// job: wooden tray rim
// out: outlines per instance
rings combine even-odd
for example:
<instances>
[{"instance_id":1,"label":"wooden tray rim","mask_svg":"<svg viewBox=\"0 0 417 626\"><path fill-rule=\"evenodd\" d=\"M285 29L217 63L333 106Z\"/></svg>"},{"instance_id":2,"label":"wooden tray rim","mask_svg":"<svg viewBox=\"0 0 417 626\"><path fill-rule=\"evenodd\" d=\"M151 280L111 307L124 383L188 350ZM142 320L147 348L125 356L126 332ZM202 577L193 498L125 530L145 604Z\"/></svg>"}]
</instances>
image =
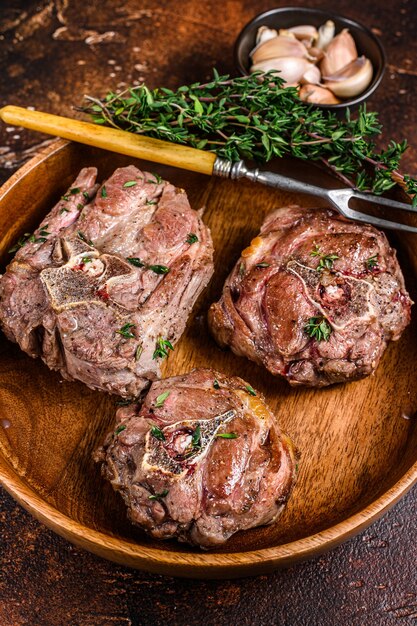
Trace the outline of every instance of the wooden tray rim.
<instances>
[{"instance_id":1,"label":"wooden tray rim","mask_svg":"<svg viewBox=\"0 0 417 626\"><path fill-rule=\"evenodd\" d=\"M134 542L126 539L121 539L86 526L69 517L44 500L12 467L0 452L0 485L19 503L30 513L49 528L66 539L100 556L116 562L152 572L185 577L218 578L228 578L260 574L310 558L334 547L357 534L379 518L406 494L417 481L417 460L392 487L362 510L338 523L318 533L279 546L251 551L227 553L193 552L187 553L140 546ZM14 173L0 188L0 199L8 194L25 175L55 153L63 149L71 142L61 139L53 141Z\"/></svg>"}]
</instances>

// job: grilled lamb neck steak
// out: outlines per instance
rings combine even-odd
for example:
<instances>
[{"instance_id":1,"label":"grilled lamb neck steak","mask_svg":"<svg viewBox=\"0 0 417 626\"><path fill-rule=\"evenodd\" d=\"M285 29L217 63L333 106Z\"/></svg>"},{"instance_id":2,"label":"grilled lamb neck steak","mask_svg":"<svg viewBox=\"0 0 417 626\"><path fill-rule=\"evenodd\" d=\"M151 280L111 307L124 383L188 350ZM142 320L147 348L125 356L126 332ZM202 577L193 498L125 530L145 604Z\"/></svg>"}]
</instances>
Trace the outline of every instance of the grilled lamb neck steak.
<instances>
[{"instance_id":1,"label":"grilled lamb neck steak","mask_svg":"<svg viewBox=\"0 0 417 626\"><path fill-rule=\"evenodd\" d=\"M362 378L375 370L389 340L397 340L410 320L411 301L406 290L395 252L389 245L385 235L371 226L349 221L329 209L305 209L294 205L274 211L267 216L258 235L244 251L225 283L220 301L212 305L209 312L209 323L212 333L221 347L229 346L238 355L245 356L268 369L274 375L282 375L293 385L321 386Z\"/></svg>"},{"instance_id":2,"label":"grilled lamb neck steak","mask_svg":"<svg viewBox=\"0 0 417 626\"><path fill-rule=\"evenodd\" d=\"M81 380L90 387L129 397L135 396L159 375L160 365L181 335L194 302L211 277L213 270L211 236L199 213L191 209L185 192L153 175L130 166L118 169L100 188L96 183L96 168L83 169L71 187L17 253L0 280L0 321L5 334L32 357L40 356L51 369L59 370L64 378Z\"/></svg>"},{"instance_id":3,"label":"grilled lamb neck steak","mask_svg":"<svg viewBox=\"0 0 417 626\"><path fill-rule=\"evenodd\" d=\"M198 369L185 375L166 379L153 383L142 405L135 404L118 409L115 428L95 455L96 460L102 462L102 473L121 494L127 506L129 519L157 539L175 538L207 549L222 544L237 531L274 522L288 499L295 481L296 453L292 443L280 430L272 413L261 396L238 377L228 377L209 369Z\"/></svg>"}]
</instances>

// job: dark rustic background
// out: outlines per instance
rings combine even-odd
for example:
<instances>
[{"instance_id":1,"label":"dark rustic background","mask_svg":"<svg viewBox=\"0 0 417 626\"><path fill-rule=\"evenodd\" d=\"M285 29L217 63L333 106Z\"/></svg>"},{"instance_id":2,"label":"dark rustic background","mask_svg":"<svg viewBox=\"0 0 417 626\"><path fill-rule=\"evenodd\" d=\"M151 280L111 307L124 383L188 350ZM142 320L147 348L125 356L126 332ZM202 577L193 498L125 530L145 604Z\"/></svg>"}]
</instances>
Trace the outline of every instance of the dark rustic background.
<instances>
[{"instance_id":1,"label":"dark rustic background","mask_svg":"<svg viewBox=\"0 0 417 626\"><path fill-rule=\"evenodd\" d=\"M181 580L142 573L106 562L68 544L29 516L5 492L0 490L0 625L149 625L170 624L319 626L406 625L417 624L417 555L416 542L417 494L416 489L379 522L355 539L323 557L268 576L226 582ZM208 77L214 64L221 72L233 72L232 45L241 27L258 12L290 2L222 0L142 1L137 0L88 2L81 0L3 0L0 6L0 105L10 103L70 116L76 115L71 106L81 104L83 94L99 95L144 80L151 86L173 86ZM333 4L310 0L307 5L330 9L367 24L381 37L387 50L389 64L382 85L367 106L379 110L387 138L408 138L411 145L417 146L417 38L417 1L343 0ZM0 126L0 182L4 181L17 167L35 153L47 138L22 129ZM417 152L414 146L405 154L404 167L417 176ZM302 6L307 3L292 1L293 5Z\"/></svg>"}]
</instances>

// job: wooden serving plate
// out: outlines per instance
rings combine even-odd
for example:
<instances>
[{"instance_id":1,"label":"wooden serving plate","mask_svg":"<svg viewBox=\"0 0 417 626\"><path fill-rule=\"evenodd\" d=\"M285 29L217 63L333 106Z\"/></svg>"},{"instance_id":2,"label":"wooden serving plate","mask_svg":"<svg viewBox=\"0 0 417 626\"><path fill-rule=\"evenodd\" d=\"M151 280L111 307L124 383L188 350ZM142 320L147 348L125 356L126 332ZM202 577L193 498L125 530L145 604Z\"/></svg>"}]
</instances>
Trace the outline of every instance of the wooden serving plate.
<instances>
[{"instance_id":1,"label":"wooden serving plate","mask_svg":"<svg viewBox=\"0 0 417 626\"><path fill-rule=\"evenodd\" d=\"M236 183L138 162L139 166L158 173L187 191L194 209L206 205L205 219L212 231L216 253L214 278L195 308L187 330L165 364L164 376L182 373L199 366L212 366L227 374L240 376L264 393L280 423L302 452L298 482L286 510L275 525L237 534L221 549L207 553L173 542L156 542L128 523L122 500L102 478L90 455L113 424L116 398L90 390L81 383L65 382L39 360L33 360L0 335L0 482L20 503L46 525L69 540L101 556L134 567L170 575L213 578L240 576L266 572L310 557L336 545L359 532L392 506L417 480L416 384L417 342L416 315L400 341L389 346L375 375L361 381L319 390L295 389L247 360L219 349L207 331L206 314L209 304L219 297L222 285L240 252L257 232L266 213L273 208L296 202L309 206L316 204L312 198L288 195L244 181ZM97 165L101 179L133 159L58 139L21 169L0 189L0 251L3 268L9 257L7 250L21 234L34 229L84 165ZM412 235L401 238L400 259L412 297L417 269L417 238ZM278 167L298 171L297 176L326 183L326 175L298 162L280 162Z\"/></svg>"}]
</instances>

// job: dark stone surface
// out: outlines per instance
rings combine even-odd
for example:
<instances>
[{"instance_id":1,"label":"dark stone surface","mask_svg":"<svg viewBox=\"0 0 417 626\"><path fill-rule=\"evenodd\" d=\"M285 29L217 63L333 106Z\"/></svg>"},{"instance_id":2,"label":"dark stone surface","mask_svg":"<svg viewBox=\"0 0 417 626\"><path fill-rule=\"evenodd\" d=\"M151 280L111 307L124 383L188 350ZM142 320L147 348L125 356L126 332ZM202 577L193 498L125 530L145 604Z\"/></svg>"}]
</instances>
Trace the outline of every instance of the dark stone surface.
<instances>
[{"instance_id":1,"label":"dark stone surface","mask_svg":"<svg viewBox=\"0 0 417 626\"><path fill-rule=\"evenodd\" d=\"M269 576L222 582L187 581L142 573L109 563L72 546L35 521L2 490L0 494L0 625L147 625L178 624L318 626L409 625L417 623L416 525L417 494L415 489L382 519L354 540L319 558ZM267 0L231 0L199 2L192 0L155 2L130 0L120 3L109 0L88 3L77 0L3 0L0 8L0 104L12 103L66 115L76 115L71 106L80 104L84 93L100 95L144 78L150 86L172 86L207 77L213 64L221 71L233 72L231 56L232 44L241 27L255 14L272 6ZM386 139L407 137L411 145L417 146L417 72L415 68L417 7L414 1L342 0L327 7L371 26L383 39L390 62L382 84L368 106L379 109ZM0 182L4 180L47 139L33 132L0 126ZM417 153L414 147L405 154L404 168L417 175ZM323 6L319 0L310 1L308 6ZM291 4L302 6L303 2L294 0Z\"/></svg>"}]
</instances>

